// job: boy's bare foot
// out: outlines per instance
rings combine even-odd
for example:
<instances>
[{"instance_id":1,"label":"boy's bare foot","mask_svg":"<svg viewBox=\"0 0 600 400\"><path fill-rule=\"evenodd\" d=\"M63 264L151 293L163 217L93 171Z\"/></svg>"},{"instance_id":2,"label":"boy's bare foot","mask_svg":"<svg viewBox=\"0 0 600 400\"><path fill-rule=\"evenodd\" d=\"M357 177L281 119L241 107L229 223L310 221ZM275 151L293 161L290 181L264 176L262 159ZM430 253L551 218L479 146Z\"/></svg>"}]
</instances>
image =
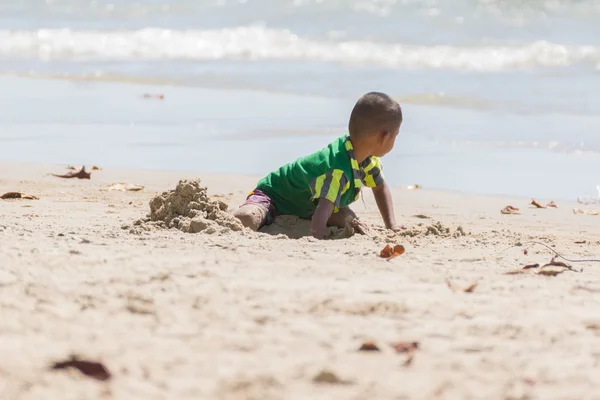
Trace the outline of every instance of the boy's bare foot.
<instances>
[{"instance_id":1,"label":"boy's bare foot","mask_svg":"<svg viewBox=\"0 0 600 400\"><path fill-rule=\"evenodd\" d=\"M239 219L244 226L254 231L257 231L265 224L267 216L267 210L263 207L253 204L246 204L233 211L232 213L235 217Z\"/></svg>"}]
</instances>

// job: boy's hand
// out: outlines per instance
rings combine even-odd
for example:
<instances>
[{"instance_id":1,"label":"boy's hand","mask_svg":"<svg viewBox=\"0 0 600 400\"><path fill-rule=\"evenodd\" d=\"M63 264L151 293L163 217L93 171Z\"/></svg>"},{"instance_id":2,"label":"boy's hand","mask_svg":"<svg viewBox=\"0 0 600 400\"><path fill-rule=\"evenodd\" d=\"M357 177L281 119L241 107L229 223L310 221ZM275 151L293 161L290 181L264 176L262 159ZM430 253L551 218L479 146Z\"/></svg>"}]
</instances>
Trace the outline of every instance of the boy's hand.
<instances>
[{"instance_id":1,"label":"boy's hand","mask_svg":"<svg viewBox=\"0 0 600 400\"><path fill-rule=\"evenodd\" d=\"M322 239L324 238L327 222L332 214L334 209L334 204L330 201L326 199L320 199L317 206L312 218L310 228L310 235L317 239Z\"/></svg>"},{"instance_id":2,"label":"boy's hand","mask_svg":"<svg viewBox=\"0 0 600 400\"><path fill-rule=\"evenodd\" d=\"M384 183L372 189L378 207L384 222L387 229L390 229L396 232L403 228L396 224L395 219L391 194L389 188L385 182Z\"/></svg>"}]
</instances>

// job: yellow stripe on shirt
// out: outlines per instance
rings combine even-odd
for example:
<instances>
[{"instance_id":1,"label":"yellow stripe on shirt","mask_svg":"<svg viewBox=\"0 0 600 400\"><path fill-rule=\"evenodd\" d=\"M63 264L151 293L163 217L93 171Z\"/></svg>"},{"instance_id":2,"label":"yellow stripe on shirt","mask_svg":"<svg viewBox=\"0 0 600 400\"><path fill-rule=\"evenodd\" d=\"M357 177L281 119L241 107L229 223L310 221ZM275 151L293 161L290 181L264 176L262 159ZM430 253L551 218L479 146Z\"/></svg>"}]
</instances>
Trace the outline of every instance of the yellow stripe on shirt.
<instances>
[{"instance_id":1,"label":"yellow stripe on shirt","mask_svg":"<svg viewBox=\"0 0 600 400\"><path fill-rule=\"evenodd\" d=\"M322 175L318 177L317 176L315 183L315 189L314 198L318 198L321 197L321 192L324 184L325 178L326 180L326 175Z\"/></svg>"},{"instance_id":2,"label":"yellow stripe on shirt","mask_svg":"<svg viewBox=\"0 0 600 400\"><path fill-rule=\"evenodd\" d=\"M339 203L338 198L339 193L340 195L340 184L342 177L343 171L338 169L334 169L332 173L332 179L329 188L329 190L325 197L333 203L335 204Z\"/></svg>"}]
</instances>

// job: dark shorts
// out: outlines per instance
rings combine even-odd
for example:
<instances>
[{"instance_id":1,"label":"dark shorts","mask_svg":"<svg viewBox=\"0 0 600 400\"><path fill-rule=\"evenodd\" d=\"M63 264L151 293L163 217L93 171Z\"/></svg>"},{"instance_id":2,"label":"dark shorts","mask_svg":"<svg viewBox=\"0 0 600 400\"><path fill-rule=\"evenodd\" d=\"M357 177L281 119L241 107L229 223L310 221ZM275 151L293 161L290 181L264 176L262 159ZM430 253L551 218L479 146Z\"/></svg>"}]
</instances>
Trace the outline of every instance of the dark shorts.
<instances>
[{"instance_id":1,"label":"dark shorts","mask_svg":"<svg viewBox=\"0 0 600 400\"><path fill-rule=\"evenodd\" d=\"M272 199L268 197L265 193L258 189L256 189L249 193L246 200L242 205L242 206L251 204L259 206L263 208L266 212L266 219L265 224L270 225L279 214L273 203Z\"/></svg>"}]
</instances>

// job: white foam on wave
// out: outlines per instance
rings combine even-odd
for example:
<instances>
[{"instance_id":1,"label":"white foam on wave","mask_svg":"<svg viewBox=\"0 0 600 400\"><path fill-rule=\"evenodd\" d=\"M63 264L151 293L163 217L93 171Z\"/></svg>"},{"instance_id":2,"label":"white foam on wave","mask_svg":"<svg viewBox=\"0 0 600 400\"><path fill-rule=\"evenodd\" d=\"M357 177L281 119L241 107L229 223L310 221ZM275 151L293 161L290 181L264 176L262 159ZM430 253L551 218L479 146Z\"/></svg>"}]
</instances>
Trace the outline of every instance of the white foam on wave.
<instances>
[{"instance_id":1,"label":"white foam on wave","mask_svg":"<svg viewBox=\"0 0 600 400\"><path fill-rule=\"evenodd\" d=\"M175 30L152 28L136 30L90 31L75 31L67 29L45 30L0 30L0 56L31 56L43 59L108 60L157 60L172 59L205 60L237 59L250 60L304 60L380 66L394 68L426 68L480 71L497 71L528 68L561 67L577 64L600 66L600 47L580 45L570 46L541 41L526 44L463 46L428 46L357 41L339 41L302 38L287 30L278 30L257 26L212 30Z\"/></svg>"}]
</instances>

